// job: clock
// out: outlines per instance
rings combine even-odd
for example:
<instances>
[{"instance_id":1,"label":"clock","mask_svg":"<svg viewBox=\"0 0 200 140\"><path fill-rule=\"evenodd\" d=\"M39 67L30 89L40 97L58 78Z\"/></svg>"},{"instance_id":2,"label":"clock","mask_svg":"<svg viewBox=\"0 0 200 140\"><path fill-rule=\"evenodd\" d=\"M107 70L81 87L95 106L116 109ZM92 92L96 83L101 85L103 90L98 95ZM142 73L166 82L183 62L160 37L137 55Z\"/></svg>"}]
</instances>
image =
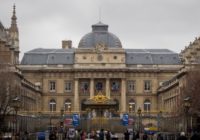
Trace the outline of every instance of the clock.
<instances>
[{"instance_id":1,"label":"clock","mask_svg":"<svg viewBox=\"0 0 200 140\"><path fill-rule=\"evenodd\" d=\"M103 57L100 53L98 56L97 54L97 59L98 61L102 61L103 59Z\"/></svg>"}]
</instances>

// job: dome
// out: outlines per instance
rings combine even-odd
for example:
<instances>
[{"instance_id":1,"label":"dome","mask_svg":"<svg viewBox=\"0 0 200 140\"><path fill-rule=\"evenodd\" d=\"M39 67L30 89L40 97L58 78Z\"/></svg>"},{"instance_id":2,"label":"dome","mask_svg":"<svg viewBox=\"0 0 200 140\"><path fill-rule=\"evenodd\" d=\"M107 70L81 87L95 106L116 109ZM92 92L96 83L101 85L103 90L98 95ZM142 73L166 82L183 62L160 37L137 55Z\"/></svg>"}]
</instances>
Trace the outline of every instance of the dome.
<instances>
[{"instance_id":1,"label":"dome","mask_svg":"<svg viewBox=\"0 0 200 140\"><path fill-rule=\"evenodd\" d=\"M89 33L82 37L82 38L79 43L78 48L94 48L96 45L100 44L104 44L106 47L111 48L122 48L121 42L120 41L117 36L116 36L113 34L109 32L108 31L108 25L104 24L100 22L99 23L92 25L92 32Z\"/></svg>"}]
</instances>

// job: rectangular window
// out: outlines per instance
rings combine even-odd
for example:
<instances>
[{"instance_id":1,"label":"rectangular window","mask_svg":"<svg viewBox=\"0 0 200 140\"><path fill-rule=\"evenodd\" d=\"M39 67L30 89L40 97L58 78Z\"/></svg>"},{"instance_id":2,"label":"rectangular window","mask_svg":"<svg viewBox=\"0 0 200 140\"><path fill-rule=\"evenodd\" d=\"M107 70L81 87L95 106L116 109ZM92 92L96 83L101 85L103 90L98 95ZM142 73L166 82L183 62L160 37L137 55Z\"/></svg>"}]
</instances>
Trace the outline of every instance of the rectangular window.
<instances>
[{"instance_id":1,"label":"rectangular window","mask_svg":"<svg viewBox=\"0 0 200 140\"><path fill-rule=\"evenodd\" d=\"M89 83L85 81L83 82L81 82L81 93L85 94L89 93Z\"/></svg>"},{"instance_id":2,"label":"rectangular window","mask_svg":"<svg viewBox=\"0 0 200 140\"><path fill-rule=\"evenodd\" d=\"M119 91L120 89L120 83L117 81L112 81L111 84L111 90L115 92L115 91Z\"/></svg>"},{"instance_id":3,"label":"rectangular window","mask_svg":"<svg viewBox=\"0 0 200 140\"><path fill-rule=\"evenodd\" d=\"M127 86L128 92L134 92L135 90L135 81L134 81L130 80L132 81L127 81Z\"/></svg>"},{"instance_id":4,"label":"rectangular window","mask_svg":"<svg viewBox=\"0 0 200 140\"><path fill-rule=\"evenodd\" d=\"M56 82L54 81L50 81L49 84L49 91L51 92L55 92L56 90Z\"/></svg>"},{"instance_id":5,"label":"rectangular window","mask_svg":"<svg viewBox=\"0 0 200 140\"><path fill-rule=\"evenodd\" d=\"M54 104L50 104L50 111L52 112L56 111L56 105Z\"/></svg>"},{"instance_id":6,"label":"rectangular window","mask_svg":"<svg viewBox=\"0 0 200 140\"><path fill-rule=\"evenodd\" d=\"M146 80L145 82L144 80L144 91L150 91L151 89L151 81L150 80Z\"/></svg>"},{"instance_id":7,"label":"rectangular window","mask_svg":"<svg viewBox=\"0 0 200 140\"><path fill-rule=\"evenodd\" d=\"M146 112L150 112L150 110L151 104L149 103L144 103L144 111Z\"/></svg>"},{"instance_id":8,"label":"rectangular window","mask_svg":"<svg viewBox=\"0 0 200 140\"><path fill-rule=\"evenodd\" d=\"M67 92L71 92L72 90L72 82L70 81L65 81L65 91Z\"/></svg>"}]
</instances>

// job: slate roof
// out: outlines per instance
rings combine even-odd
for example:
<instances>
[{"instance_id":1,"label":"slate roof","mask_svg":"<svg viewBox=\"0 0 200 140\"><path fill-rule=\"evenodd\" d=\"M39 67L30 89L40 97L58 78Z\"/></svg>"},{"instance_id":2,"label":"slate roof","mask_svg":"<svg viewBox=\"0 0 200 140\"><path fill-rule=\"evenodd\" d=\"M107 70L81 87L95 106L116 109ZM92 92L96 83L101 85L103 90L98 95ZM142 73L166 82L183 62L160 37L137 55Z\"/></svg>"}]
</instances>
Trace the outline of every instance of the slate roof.
<instances>
[{"instance_id":1,"label":"slate roof","mask_svg":"<svg viewBox=\"0 0 200 140\"><path fill-rule=\"evenodd\" d=\"M122 48L121 42L120 42L119 38L115 35L109 32L108 31L108 25L104 24L100 22L99 23L92 25L92 32L89 33L83 36L79 43L78 48L92 48L96 47L97 44L101 44L101 43L108 47L109 48Z\"/></svg>"},{"instance_id":2,"label":"slate roof","mask_svg":"<svg viewBox=\"0 0 200 140\"><path fill-rule=\"evenodd\" d=\"M21 62L22 65L45 65L68 64L73 64L74 62L74 49L48 49L38 48L36 49L35 49L25 53Z\"/></svg>"},{"instance_id":3,"label":"slate roof","mask_svg":"<svg viewBox=\"0 0 200 140\"><path fill-rule=\"evenodd\" d=\"M170 50L166 49L125 49L126 57L126 64L139 65L137 64L148 65L174 65L181 64L181 62L178 54ZM74 64L74 57L75 49L47 49L39 48L30 51L24 54L24 56L21 62L22 65L45 65L62 64L67 65Z\"/></svg>"},{"instance_id":4,"label":"slate roof","mask_svg":"<svg viewBox=\"0 0 200 140\"><path fill-rule=\"evenodd\" d=\"M178 53L176 53L170 50L166 49L125 49L126 55L126 64L135 64L158 65L172 65L181 64L181 61L179 57Z\"/></svg>"},{"instance_id":5,"label":"slate roof","mask_svg":"<svg viewBox=\"0 0 200 140\"><path fill-rule=\"evenodd\" d=\"M0 20L0 40L5 41L7 40L7 34L3 25Z\"/></svg>"}]
</instances>

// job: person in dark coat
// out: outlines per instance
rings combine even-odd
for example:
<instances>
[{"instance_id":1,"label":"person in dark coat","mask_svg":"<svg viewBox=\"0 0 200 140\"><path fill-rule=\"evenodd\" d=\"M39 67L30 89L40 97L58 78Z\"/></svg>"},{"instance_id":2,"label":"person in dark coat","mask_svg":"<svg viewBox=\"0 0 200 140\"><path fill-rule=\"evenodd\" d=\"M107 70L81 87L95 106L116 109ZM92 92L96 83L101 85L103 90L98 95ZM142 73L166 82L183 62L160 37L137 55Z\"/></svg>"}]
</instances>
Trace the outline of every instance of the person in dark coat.
<instances>
[{"instance_id":1,"label":"person in dark coat","mask_svg":"<svg viewBox=\"0 0 200 140\"><path fill-rule=\"evenodd\" d=\"M53 130L53 132L51 132L49 136L49 140L56 140L57 138L56 139L56 134Z\"/></svg>"},{"instance_id":2,"label":"person in dark coat","mask_svg":"<svg viewBox=\"0 0 200 140\"><path fill-rule=\"evenodd\" d=\"M143 139L144 140L148 140L148 135L145 133L144 132Z\"/></svg>"},{"instance_id":3,"label":"person in dark coat","mask_svg":"<svg viewBox=\"0 0 200 140\"><path fill-rule=\"evenodd\" d=\"M108 130L106 134L106 140L111 140L111 132Z\"/></svg>"},{"instance_id":4,"label":"person in dark coat","mask_svg":"<svg viewBox=\"0 0 200 140\"><path fill-rule=\"evenodd\" d=\"M186 137L184 132L181 132L180 137L179 136L177 140L188 140L187 137Z\"/></svg>"},{"instance_id":5,"label":"person in dark coat","mask_svg":"<svg viewBox=\"0 0 200 140\"><path fill-rule=\"evenodd\" d=\"M101 129L101 130L99 134L99 140L104 140L104 129Z\"/></svg>"},{"instance_id":6,"label":"person in dark coat","mask_svg":"<svg viewBox=\"0 0 200 140\"><path fill-rule=\"evenodd\" d=\"M163 140L163 136L160 134L158 134L157 139L158 140Z\"/></svg>"},{"instance_id":7,"label":"person in dark coat","mask_svg":"<svg viewBox=\"0 0 200 140\"><path fill-rule=\"evenodd\" d=\"M138 130L136 133L136 140L139 140L140 139L140 135Z\"/></svg>"},{"instance_id":8,"label":"person in dark coat","mask_svg":"<svg viewBox=\"0 0 200 140\"><path fill-rule=\"evenodd\" d=\"M192 140L200 140L200 137L197 132L194 132L191 138L189 139Z\"/></svg>"},{"instance_id":9,"label":"person in dark coat","mask_svg":"<svg viewBox=\"0 0 200 140\"><path fill-rule=\"evenodd\" d=\"M125 134L124 132L124 136L125 140L129 140L129 138L130 134L128 130L126 128Z\"/></svg>"},{"instance_id":10,"label":"person in dark coat","mask_svg":"<svg viewBox=\"0 0 200 140\"><path fill-rule=\"evenodd\" d=\"M133 131L132 138L132 140L136 140L136 135L135 131Z\"/></svg>"},{"instance_id":11,"label":"person in dark coat","mask_svg":"<svg viewBox=\"0 0 200 140\"><path fill-rule=\"evenodd\" d=\"M29 135L27 131L25 131L23 137L22 135L22 140L29 140Z\"/></svg>"}]
</instances>

